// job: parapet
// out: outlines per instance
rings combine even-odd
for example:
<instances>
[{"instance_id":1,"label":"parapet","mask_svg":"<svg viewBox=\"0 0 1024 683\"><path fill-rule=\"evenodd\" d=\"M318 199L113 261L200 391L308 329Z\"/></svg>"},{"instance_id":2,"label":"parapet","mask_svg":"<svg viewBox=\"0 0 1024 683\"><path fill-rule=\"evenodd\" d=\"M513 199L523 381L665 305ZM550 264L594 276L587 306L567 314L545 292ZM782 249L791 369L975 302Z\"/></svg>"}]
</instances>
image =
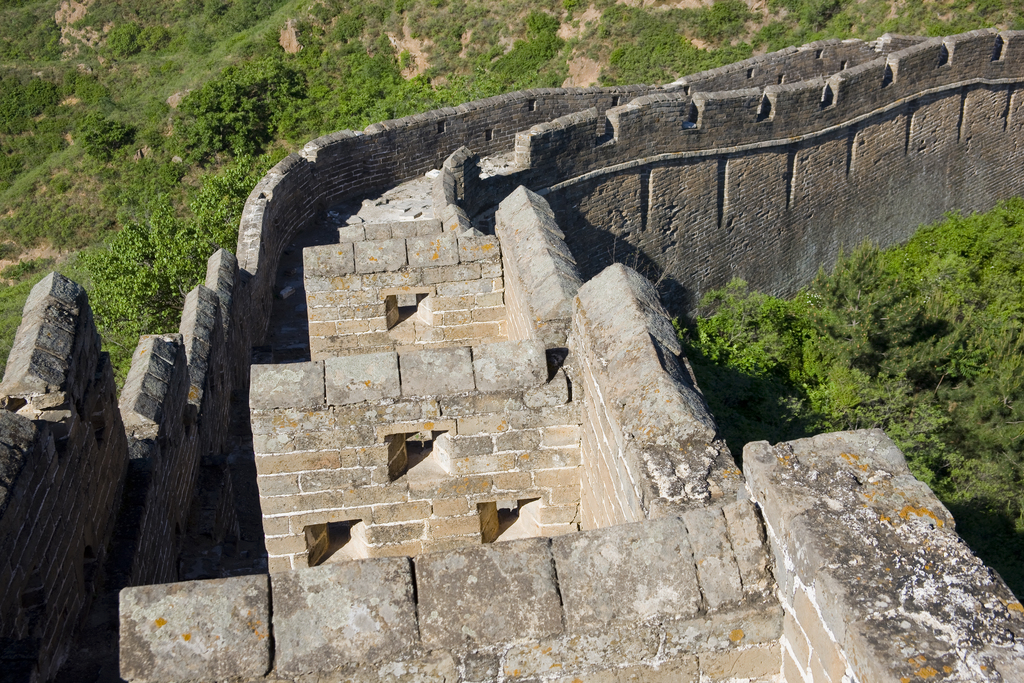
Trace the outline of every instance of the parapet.
<instances>
[{"instance_id":1,"label":"parapet","mask_svg":"<svg viewBox=\"0 0 1024 683\"><path fill-rule=\"evenodd\" d=\"M500 242L503 259L510 339L540 339L548 348L565 347L572 313L572 302L582 283L575 261L547 203L542 197L521 186L501 203L496 213L495 233Z\"/></svg>"},{"instance_id":2,"label":"parapet","mask_svg":"<svg viewBox=\"0 0 1024 683\"><path fill-rule=\"evenodd\" d=\"M932 678L961 681L1017 681L1024 670L1024 646L1016 636L1024 626L1024 608L995 572L982 564L955 532L953 518L927 486L912 476L902 454L884 433L878 429L827 434L771 446L766 442L751 443L744 448L744 466L750 490L763 512L786 614L784 670L789 681L823 670L830 681L848 680L890 682Z\"/></svg>"},{"instance_id":3,"label":"parapet","mask_svg":"<svg viewBox=\"0 0 1024 683\"><path fill-rule=\"evenodd\" d=\"M553 676L594 680L621 672L658 682L770 677L778 672L782 611L773 601L767 551L753 506L745 500L726 507L550 539L537 538L427 554L411 562L406 558L368 559L270 575L269 590L263 578L143 587L122 592L122 676L132 682L219 678L230 668L228 657L235 657L234 673L276 680L297 680L319 673L368 681L457 680L469 682L554 680ZM269 602L273 613L264 620Z\"/></svg>"},{"instance_id":4,"label":"parapet","mask_svg":"<svg viewBox=\"0 0 1024 683\"><path fill-rule=\"evenodd\" d=\"M588 528L636 520L734 499L742 478L703 400L678 359L681 350L675 331L651 282L625 266L615 263L581 287L576 298L570 346L585 393L583 460L586 465L584 492L593 492L593 500L585 498L584 508L594 511L583 519Z\"/></svg>"}]
</instances>

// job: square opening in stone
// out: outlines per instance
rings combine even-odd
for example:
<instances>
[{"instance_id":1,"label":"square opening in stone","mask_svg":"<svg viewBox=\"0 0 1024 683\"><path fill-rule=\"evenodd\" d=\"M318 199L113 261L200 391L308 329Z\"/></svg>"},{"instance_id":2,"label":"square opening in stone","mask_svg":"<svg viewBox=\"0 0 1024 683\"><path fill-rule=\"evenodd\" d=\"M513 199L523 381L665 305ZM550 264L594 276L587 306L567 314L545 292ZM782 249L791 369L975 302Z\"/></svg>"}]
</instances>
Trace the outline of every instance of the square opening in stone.
<instances>
[{"instance_id":1,"label":"square opening in stone","mask_svg":"<svg viewBox=\"0 0 1024 683\"><path fill-rule=\"evenodd\" d=\"M480 519L482 543L487 543L525 538L531 538L541 535L537 515L537 509L541 503L539 498L518 500L501 500L477 504Z\"/></svg>"},{"instance_id":2,"label":"square opening in stone","mask_svg":"<svg viewBox=\"0 0 1024 683\"><path fill-rule=\"evenodd\" d=\"M420 311L421 305L428 298L429 294L412 292L385 296L385 314L387 329L390 330L416 316ZM427 318L423 316L418 316L419 322L428 322Z\"/></svg>"},{"instance_id":3,"label":"square opening in stone","mask_svg":"<svg viewBox=\"0 0 1024 683\"><path fill-rule=\"evenodd\" d=\"M359 519L304 526L304 534L306 542L308 567L314 567L326 563L367 557L363 530L365 525Z\"/></svg>"},{"instance_id":4,"label":"square opening in stone","mask_svg":"<svg viewBox=\"0 0 1024 683\"><path fill-rule=\"evenodd\" d=\"M436 477L440 474L446 474L433 455L436 440L448 432L424 430L416 432L391 434L385 438L385 442L388 446L388 467L390 480L394 481L407 474L414 477L420 474L422 478L431 477Z\"/></svg>"}]
</instances>

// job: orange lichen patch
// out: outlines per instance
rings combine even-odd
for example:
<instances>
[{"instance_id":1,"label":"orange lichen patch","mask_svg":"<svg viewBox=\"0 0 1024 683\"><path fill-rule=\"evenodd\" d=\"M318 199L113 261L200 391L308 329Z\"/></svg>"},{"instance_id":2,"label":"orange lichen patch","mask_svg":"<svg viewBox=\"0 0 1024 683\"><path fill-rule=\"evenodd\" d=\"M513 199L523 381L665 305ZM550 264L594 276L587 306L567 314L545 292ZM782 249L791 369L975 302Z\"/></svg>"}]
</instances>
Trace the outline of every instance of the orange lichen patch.
<instances>
[{"instance_id":1,"label":"orange lichen patch","mask_svg":"<svg viewBox=\"0 0 1024 683\"><path fill-rule=\"evenodd\" d=\"M947 665L943 667L943 671L948 674L953 672L953 668Z\"/></svg>"},{"instance_id":2,"label":"orange lichen patch","mask_svg":"<svg viewBox=\"0 0 1024 683\"><path fill-rule=\"evenodd\" d=\"M891 518L883 514L882 513L879 517L879 521L883 522L887 522L891 523Z\"/></svg>"},{"instance_id":3,"label":"orange lichen patch","mask_svg":"<svg viewBox=\"0 0 1024 683\"><path fill-rule=\"evenodd\" d=\"M740 629L735 629L730 632L729 637L732 642L736 643L743 639L745 633Z\"/></svg>"},{"instance_id":4,"label":"orange lichen patch","mask_svg":"<svg viewBox=\"0 0 1024 683\"><path fill-rule=\"evenodd\" d=\"M904 676L900 678L900 683L911 683L911 679L908 677Z\"/></svg>"},{"instance_id":5,"label":"orange lichen patch","mask_svg":"<svg viewBox=\"0 0 1024 683\"><path fill-rule=\"evenodd\" d=\"M1024 606L1019 602L1013 602L1006 605L1007 609L1012 612L1017 612L1024 613Z\"/></svg>"},{"instance_id":6,"label":"orange lichen patch","mask_svg":"<svg viewBox=\"0 0 1024 683\"><path fill-rule=\"evenodd\" d=\"M859 456L855 454L847 453L841 453L840 456L841 457L852 464L854 461L859 460Z\"/></svg>"},{"instance_id":7,"label":"orange lichen patch","mask_svg":"<svg viewBox=\"0 0 1024 683\"><path fill-rule=\"evenodd\" d=\"M190 633L186 633L181 635L182 639L186 641L190 641L191 639L191 635Z\"/></svg>"},{"instance_id":8,"label":"orange lichen patch","mask_svg":"<svg viewBox=\"0 0 1024 683\"><path fill-rule=\"evenodd\" d=\"M935 669L929 666L926 666L917 671L916 675L921 678L926 679L936 676L939 672Z\"/></svg>"},{"instance_id":9,"label":"orange lichen patch","mask_svg":"<svg viewBox=\"0 0 1024 683\"><path fill-rule=\"evenodd\" d=\"M157 628L161 628L162 627L168 623L165 619L161 618L157 618L154 622Z\"/></svg>"},{"instance_id":10,"label":"orange lichen patch","mask_svg":"<svg viewBox=\"0 0 1024 683\"><path fill-rule=\"evenodd\" d=\"M908 519L909 515L912 514L922 517L927 516L932 518L938 527L944 526L944 521L940 519L932 512L923 506L919 507L915 507L911 505L907 505L900 511L899 516L904 520Z\"/></svg>"}]
</instances>

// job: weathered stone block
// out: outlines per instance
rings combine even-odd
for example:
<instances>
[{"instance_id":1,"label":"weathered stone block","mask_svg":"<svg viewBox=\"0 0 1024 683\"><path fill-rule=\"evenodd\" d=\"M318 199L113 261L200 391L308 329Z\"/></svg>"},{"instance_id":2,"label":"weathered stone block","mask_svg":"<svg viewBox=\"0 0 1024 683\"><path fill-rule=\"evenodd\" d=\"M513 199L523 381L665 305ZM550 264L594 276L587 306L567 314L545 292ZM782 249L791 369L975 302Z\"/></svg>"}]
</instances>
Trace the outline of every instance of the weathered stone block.
<instances>
[{"instance_id":1,"label":"weathered stone block","mask_svg":"<svg viewBox=\"0 0 1024 683\"><path fill-rule=\"evenodd\" d=\"M403 396L420 396L452 394L473 391L475 387L470 349L466 347L454 347L452 348L424 349L400 354L401 387Z\"/></svg>"},{"instance_id":2,"label":"weathered stone block","mask_svg":"<svg viewBox=\"0 0 1024 683\"><path fill-rule=\"evenodd\" d=\"M457 236L452 233L445 233L440 235L408 238L406 241L409 265L416 268L456 265L459 261L459 252Z\"/></svg>"},{"instance_id":3,"label":"weathered stone block","mask_svg":"<svg viewBox=\"0 0 1024 683\"><path fill-rule=\"evenodd\" d=\"M354 270L354 254L353 245L343 240L338 244L307 247L303 249L303 277L320 276L332 277L353 274ZM362 230L360 227L359 232L361 237Z\"/></svg>"},{"instance_id":4,"label":"weathered stone block","mask_svg":"<svg viewBox=\"0 0 1024 683\"><path fill-rule=\"evenodd\" d=\"M366 241L355 243L354 248L355 271L360 274L396 271L406 265L406 241L402 239L388 239L382 240Z\"/></svg>"},{"instance_id":5,"label":"weathered stone block","mask_svg":"<svg viewBox=\"0 0 1024 683\"><path fill-rule=\"evenodd\" d=\"M603 629L609 626L679 619L694 615L701 609L701 595L694 568L694 560L685 526L679 518L665 518L658 520L615 526L552 539L552 553L555 558L568 632L578 633Z\"/></svg>"},{"instance_id":6,"label":"weathered stone block","mask_svg":"<svg viewBox=\"0 0 1024 683\"><path fill-rule=\"evenodd\" d=\"M196 679L217 680L237 676L260 677L270 668L270 626L268 580L266 574L232 578L124 588L120 595L120 675L130 681L167 682Z\"/></svg>"},{"instance_id":7,"label":"weathered stone block","mask_svg":"<svg viewBox=\"0 0 1024 683\"><path fill-rule=\"evenodd\" d=\"M397 660L417 644L416 613L413 601L412 576L408 558L380 558L355 561L290 572L282 572L271 575L274 600L275 668L280 674L294 676L309 672L329 671L349 664Z\"/></svg>"},{"instance_id":8,"label":"weathered stone block","mask_svg":"<svg viewBox=\"0 0 1024 683\"><path fill-rule=\"evenodd\" d=\"M569 399L568 381L563 369L559 369L548 383L527 390L524 395L524 402L527 407L534 408L558 406L567 403Z\"/></svg>"},{"instance_id":9,"label":"weathered stone block","mask_svg":"<svg viewBox=\"0 0 1024 683\"><path fill-rule=\"evenodd\" d=\"M683 515L697 567L697 572L701 587L710 609L717 609L726 604L739 602L743 596L743 589L739 571L731 545L728 538L724 515L719 508L706 508L687 511Z\"/></svg>"},{"instance_id":10,"label":"weathered stone block","mask_svg":"<svg viewBox=\"0 0 1024 683\"><path fill-rule=\"evenodd\" d=\"M324 361L313 361L309 362L274 365L251 365L250 408L256 410L268 410L276 408L318 408L325 405L324 373Z\"/></svg>"},{"instance_id":11,"label":"weathered stone block","mask_svg":"<svg viewBox=\"0 0 1024 683\"><path fill-rule=\"evenodd\" d=\"M541 638L562 632L561 608L550 551L546 539L528 539L484 546L446 553L425 555L416 560L416 576L419 599L420 631L424 644L431 647L458 647L465 644L490 645L520 638Z\"/></svg>"},{"instance_id":12,"label":"weathered stone block","mask_svg":"<svg viewBox=\"0 0 1024 683\"><path fill-rule=\"evenodd\" d=\"M511 341L480 345L473 348L473 366L476 378L476 386L479 391L488 392L520 387L537 386L547 382L547 368L544 345L536 341Z\"/></svg>"},{"instance_id":13,"label":"weathered stone block","mask_svg":"<svg viewBox=\"0 0 1024 683\"><path fill-rule=\"evenodd\" d=\"M325 359L324 364L327 404L332 405L344 405L400 396L401 392L398 367L398 355L392 351L383 353L364 354Z\"/></svg>"}]
</instances>

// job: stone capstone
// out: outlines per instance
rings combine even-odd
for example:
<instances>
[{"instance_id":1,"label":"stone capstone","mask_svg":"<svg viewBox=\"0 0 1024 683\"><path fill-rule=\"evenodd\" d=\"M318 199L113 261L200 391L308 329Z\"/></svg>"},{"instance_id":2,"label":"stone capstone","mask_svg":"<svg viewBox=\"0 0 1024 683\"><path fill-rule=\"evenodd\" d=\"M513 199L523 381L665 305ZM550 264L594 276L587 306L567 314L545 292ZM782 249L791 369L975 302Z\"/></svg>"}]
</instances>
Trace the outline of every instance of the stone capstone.
<instances>
[{"instance_id":1,"label":"stone capstone","mask_svg":"<svg viewBox=\"0 0 1024 683\"><path fill-rule=\"evenodd\" d=\"M426 646L453 648L467 644L484 645L495 644L518 638L541 638L562 632L561 608L552 556L547 540L538 538L492 544L444 553L424 554L416 559L417 588L419 599L420 633Z\"/></svg>"},{"instance_id":2,"label":"stone capstone","mask_svg":"<svg viewBox=\"0 0 1024 683\"><path fill-rule=\"evenodd\" d=\"M345 405L367 401L376 401L383 398L397 398L401 393L398 365L398 355L394 352L376 353L330 358L324 360L327 405Z\"/></svg>"},{"instance_id":3,"label":"stone capstone","mask_svg":"<svg viewBox=\"0 0 1024 683\"><path fill-rule=\"evenodd\" d=\"M275 573L271 575L274 603L275 669L283 675L297 675L309 672L328 671L350 664L398 659L417 643L416 607L413 601L412 570L408 558L379 558L354 561L301 570Z\"/></svg>"},{"instance_id":4,"label":"stone capstone","mask_svg":"<svg viewBox=\"0 0 1024 683\"><path fill-rule=\"evenodd\" d=\"M237 676L259 677L266 673L271 665L268 578L265 574L224 579L132 587L121 590L120 598L120 675L128 681L143 683L169 683L186 680L216 680Z\"/></svg>"},{"instance_id":5,"label":"stone capstone","mask_svg":"<svg viewBox=\"0 0 1024 683\"><path fill-rule=\"evenodd\" d=\"M399 358L401 378L402 396L422 396L452 394L473 391L475 387L471 352L469 347L454 347L452 348L422 349L401 353Z\"/></svg>"},{"instance_id":6,"label":"stone capstone","mask_svg":"<svg viewBox=\"0 0 1024 683\"><path fill-rule=\"evenodd\" d=\"M324 361L314 361L274 365L251 365L250 409L258 410L270 410L276 408L316 408L325 406Z\"/></svg>"}]
</instances>

